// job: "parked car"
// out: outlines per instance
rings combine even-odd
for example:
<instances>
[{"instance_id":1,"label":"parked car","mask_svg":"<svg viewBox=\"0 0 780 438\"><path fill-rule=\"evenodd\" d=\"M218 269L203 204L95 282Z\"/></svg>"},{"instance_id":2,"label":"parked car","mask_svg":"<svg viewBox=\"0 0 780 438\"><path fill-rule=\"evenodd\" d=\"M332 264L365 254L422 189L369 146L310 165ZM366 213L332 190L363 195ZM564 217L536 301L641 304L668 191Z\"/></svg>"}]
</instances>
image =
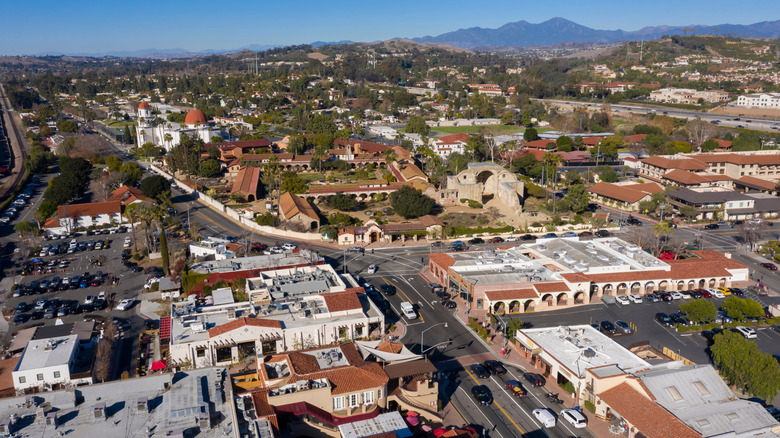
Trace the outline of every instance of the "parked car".
<instances>
[{"instance_id":1,"label":"parked car","mask_svg":"<svg viewBox=\"0 0 780 438\"><path fill-rule=\"evenodd\" d=\"M643 301L643 299L641 295L637 294L631 294L629 295L628 296L629 300L634 303L642 303Z\"/></svg>"},{"instance_id":2,"label":"parked car","mask_svg":"<svg viewBox=\"0 0 780 438\"><path fill-rule=\"evenodd\" d=\"M540 375L535 373L525 373L523 376L525 380L531 384L531 386L538 387L544 386L546 382L543 376Z\"/></svg>"},{"instance_id":3,"label":"parked car","mask_svg":"<svg viewBox=\"0 0 780 438\"><path fill-rule=\"evenodd\" d=\"M558 236L554 233L548 233L544 235L543 234L542 238L557 238Z\"/></svg>"},{"instance_id":4,"label":"parked car","mask_svg":"<svg viewBox=\"0 0 780 438\"><path fill-rule=\"evenodd\" d=\"M600 323L600 326L603 332L606 333L614 334L618 331L617 330L613 323L605 320Z\"/></svg>"},{"instance_id":5,"label":"parked car","mask_svg":"<svg viewBox=\"0 0 780 438\"><path fill-rule=\"evenodd\" d=\"M654 293L651 293L644 296L648 299L649 302L656 303L661 301L661 299L658 295Z\"/></svg>"},{"instance_id":6,"label":"parked car","mask_svg":"<svg viewBox=\"0 0 780 438\"><path fill-rule=\"evenodd\" d=\"M675 324L679 324L687 326L693 325L693 322L688 319L680 313L672 313L670 317Z\"/></svg>"},{"instance_id":7,"label":"parked car","mask_svg":"<svg viewBox=\"0 0 780 438\"><path fill-rule=\"evenodd\" d=\"M560 414L560 418L561 417L571 424L574 428L583 428L587 427L587 419L580 411L572 409L563 409Z\"/></svg>"},{"instance_id":8,"label":"parked car","mask_svg":"<svg viewBox=\"0 0 780 438\"><path fill-rule=\"evenodd\" d=\"M767 269L772 271L776 271L778 269L776 265L772 263L761 263L761 266Z\"/></svg>"},{"instance_id":9,"label":"parked car","mask_svg":"<svg viewBox=\"0 0 780 438\"><path fill-rule=\"evenodd\" d=\"M486 385L477 385L472 388L472 394L479 403L486 406L491 405L493 402L492 394Z\"/></svg>"},{"instance_id":10,"label":"parked car","mask_svg":"<svg viewBox=\"0 0 780 438\"><path fill-rule=\"evenodd\" d=\"M516 380L506 380L505 384L510 393L516 396L523 396L527 395L527 392L520 382Z\"/></svg>"},{"instance_id":11,"label":"parked car","mask_svg":"<svg viewBox=\"0 0 780 438\"><path fill-rule=\"evenodd\" d=\"M595 232L595 236L601 238L608 237L612 234L607 230L599 230Z\"/></svg>"},{"instance_id":12,"label":"parked car","mask_svg":"<svg viewBox=\"0 0 780 438\"><path fill-rule=\"evenodd\" d=\"M717 224L708 224L703 228L710 230L714 230L719 229L720 226Z\"/></svg>"},{"instance_id":13,"label":"parked car","mask_svg":"<svg viewBox=\"0 0 780 438\"><path fill-rule=\"evenodd\" d=\"M577 235L575 232L571 231L567 231L562 234L561 237L577 237Z\"/></svg>"},{"instance_id":14,"label":"parked car","mask_svg":"<svg viewBox=\"0 0 780 438\"><path fill-rule=\"evenodd\" d=\"M491 243L500 243L504 242L504 239L501 237L497 237L499 236L491 238L490 238L488 242Z\"/></svg>"},{"instance_id":15,"label":"parked car","mask_svg":"<svg viewBox=\"0 0 780 438\"><path fill-rule=\"evenodd\" d=\"M483 366L479 364L475 364L471 366L471 371L476 377L481 378L489 378L490 376L490 372Z\"/></svg>"},{"instance_id":16,"label":"parked car","mask_svg":"<svg viewBox=\"0 0 780 438\"><path fill-rule=\"evenodd\" d=\"M684 298L682 294L676 291L671 291L670 294L673 300L680 300Z\"/></svg>"},{"instance_id":17,"label":"parked car","mask_svg":"<svg viewBox=\"0 0 780 438\"><path fill-rule=\"evenodd\" d=\"M133 306L134 300L130 299L124 299L117 305L116 309L122 311L123 311L127 310Z\"/></svg>"},{"instance_id":18,"label":"parked car","mask_svg":"<svg viewBox=\"0 0 780 438\"><path fill-rule=\"evenodd\" d=\"M656 313L655 317L658 322L663 325L671 327L673 324L673 320L666 314L662 312L658 312L660 313Z\"/></svg>"},{"instance_id":19,"label":"parked car","mask_svg":"<svg viewBox=\"0 0 780 438\"><path fill-rule=\"evenodd\" d=\"M617 320L616 322L615 320L615 325L619 331L623 333L624 334L629 334L633 333L633 330L629 324L621 320Z\"/></svg>"},{"instance_id":20,"label":"parked car","mask_svg":"<svg viewBox=\"0 0 780 438\"><path fill-rule=\"evenodd\" d=\"M520 236L520 240L525 241L535 240L537 239L536 236L530 234L527 234Z\"/></svg>"},{"instance_id":21,"label":"parked car","mask_svg":"<svg viewBox=\"0 0 780 438\"><path fill-rule=\"evenodd\" d=\"M616 296L615 298L617 302L623 305L629 305L631 302L628 297L629 296Z\"/></svg>"},{"instance_id":22,"label":"parked car","mask_svg":"<svg viewBox=\"0 0 780 438\"><path fill-rule=\"evenodd\" d=\"M496 375L503 375L507 373L506 368L499 362L495 360L488 360L483 363L483 366L491 372Z\"/></svg>"},{"instance_id":23,"label":"parked car","mask_svg":"<svg viewBox=\"0 0 780 438\"><path fill-rule=\"evenodd\" d=\"M742 334L745 338L749 339L753 339L757 337L756 332L753 328L751 328L744 326L738 326L734 328L738 333Z\"/></svg>"},{"instance_id":24,"label":"parked car","mask_svg":"<svg viewBox=\"0 0 780 438\"><path fill-rule=\"evenodd\" d=\"M383 283L385 284L380 285L380 288L384 294L389 296L395 294L396 290L395 286L389 284Z\"/></svg>"},{"instance_id":25,"label":"parked car","mask_svg":"<svg viewBox=\"0 0 780 438\"><path fill-rule=\"evenodd\" d=\"M485 243L483 239L478 237L476 238L470 239L468 242L470 245L481 244Z\"/></svg>"}]
</instances>

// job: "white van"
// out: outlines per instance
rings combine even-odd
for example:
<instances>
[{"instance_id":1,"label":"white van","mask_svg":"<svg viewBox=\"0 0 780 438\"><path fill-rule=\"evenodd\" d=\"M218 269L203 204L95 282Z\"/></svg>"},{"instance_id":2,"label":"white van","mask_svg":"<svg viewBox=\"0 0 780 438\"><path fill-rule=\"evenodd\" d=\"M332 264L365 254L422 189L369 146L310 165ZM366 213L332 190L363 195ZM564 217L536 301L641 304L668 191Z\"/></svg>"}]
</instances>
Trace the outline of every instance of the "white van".
<instances>
[{"instance_id":1,"label":"white van","mask_svg":"<svg viewBox=\"0 0 780 438\"><path fill-rule=\"evenodd\" d=\"M400 305L401 310L404 315L405 316L409 319L417 319L418 316L414 309L412 303L408 302L402 302Z\"/></svg>"},{"instance_id":2,"label":"white van","mask_svg":"<svg viewBox=\"0 0 780 438\"><path fill-rule=\"evenodd\" d=\"M552 427L556 426L556 418L554 414L548 409L536 409L532 411L532 412L536 419L541 423L543 427Z\"/></svg>"}]
</instances>

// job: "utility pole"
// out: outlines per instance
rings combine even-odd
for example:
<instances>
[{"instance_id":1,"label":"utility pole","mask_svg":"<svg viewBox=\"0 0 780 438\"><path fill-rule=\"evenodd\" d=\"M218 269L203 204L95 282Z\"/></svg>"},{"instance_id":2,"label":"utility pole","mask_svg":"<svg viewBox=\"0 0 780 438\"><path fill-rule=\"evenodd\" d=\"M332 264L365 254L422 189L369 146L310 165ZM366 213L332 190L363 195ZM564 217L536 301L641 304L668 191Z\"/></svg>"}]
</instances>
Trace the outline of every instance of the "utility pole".
<instances>
[{"instance_id":1,"label":"utility pole","mask_svg":"<svg viewBox=\"0 0 780 438\"><path fill-rule=\"evenodd\" d=\"M642 62L643 56L643 40L640 40L640 59L639 57L640 62Z\"/></svg>"}]
</instances>

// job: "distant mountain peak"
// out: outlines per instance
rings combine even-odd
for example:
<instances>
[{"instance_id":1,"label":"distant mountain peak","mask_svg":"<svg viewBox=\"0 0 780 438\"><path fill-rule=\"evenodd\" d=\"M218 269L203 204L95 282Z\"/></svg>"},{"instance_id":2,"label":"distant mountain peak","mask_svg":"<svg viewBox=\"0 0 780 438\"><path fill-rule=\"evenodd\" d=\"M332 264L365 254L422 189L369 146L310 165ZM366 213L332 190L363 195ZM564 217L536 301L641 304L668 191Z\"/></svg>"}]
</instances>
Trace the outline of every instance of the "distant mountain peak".
<instances>
[{"instance_id":1,"label":"distant mountain peak","mask_svg":"<svg viewBox=\"0 0 780 438\"><path fill-rule=\"evenodd\" d=\"M568 42L583 43L605 43L657 39L664 35L682 34L683 29L696 28L696 35L713 34L727 35L736 34L748 34L752 37L780 38L780 20L743 25L722 24L713 26L709 25L672 26L666 25L650 26L634 31L594 29L561 17L554 17L535 25L524 20L507 23L495 29L475 27L448 32L437 36L427 36L410 39L422 43L442 43L469 49L477 47L510 47L549 46Z\"/></svg>"}]
</instances>

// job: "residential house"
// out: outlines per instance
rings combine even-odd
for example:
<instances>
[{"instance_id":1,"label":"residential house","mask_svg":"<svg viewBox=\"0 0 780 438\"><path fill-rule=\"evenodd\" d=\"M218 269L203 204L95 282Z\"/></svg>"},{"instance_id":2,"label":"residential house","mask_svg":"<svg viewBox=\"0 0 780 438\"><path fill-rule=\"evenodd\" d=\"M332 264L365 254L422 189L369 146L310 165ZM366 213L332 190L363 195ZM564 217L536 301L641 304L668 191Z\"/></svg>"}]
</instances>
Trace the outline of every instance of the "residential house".
<instances>
[{"instance_id":1,"label":"residential house","mask_svg":"<svg viewBox=\"0 0 780 438\"><path fill-rule=\"evenodd\" d=\"M338 242L341 245L368 244L378 242L387 242L412 240L416 241L421 238L434 239L441 237L444 225L443 221L435 216L427 215L418 218L419 223L409 223L387 224L379 225L375 220L369 220L363 225L342 228L339 232Z\"/></svg>"},{"instance_id":2,"label":"residential house","mask_svg":"<svg viewBox=\"0 0 780 438\"><path fill-rule=\"evenodd\" d=\"M444 136L434 141L431 146L435 154L443 158L447 158L452 153L456 152L461 154L465 153L467 142L468 144L468 134L464 133L458 133Z\"/></svg>"},{"instance_id":3,"label":"residential house","mask_svg":"<svg viewBox=\"0 0 780 438\"><path fill-rule=\"evenodd\" d=\"M208 236L204 239L199 241L191 241L189 244L189 248L190 254L198 260L222 260L234 258L236 254L227 247L231 243L227 240L210 236Z\"/></svg>"},{"instance_id":4,"label":"residential house","mask_svg":"<svg viewBox=\"0 0 780 438\"><path fill-rule=\"evenodd\" d=\"M112 191L108 201L119 201L123 207L131 204L138 203L148 202L152 203L157 202L153 199L147 197L142 194L141 190L134 187L124 185Z\"/></svg>"}]
</instances>

